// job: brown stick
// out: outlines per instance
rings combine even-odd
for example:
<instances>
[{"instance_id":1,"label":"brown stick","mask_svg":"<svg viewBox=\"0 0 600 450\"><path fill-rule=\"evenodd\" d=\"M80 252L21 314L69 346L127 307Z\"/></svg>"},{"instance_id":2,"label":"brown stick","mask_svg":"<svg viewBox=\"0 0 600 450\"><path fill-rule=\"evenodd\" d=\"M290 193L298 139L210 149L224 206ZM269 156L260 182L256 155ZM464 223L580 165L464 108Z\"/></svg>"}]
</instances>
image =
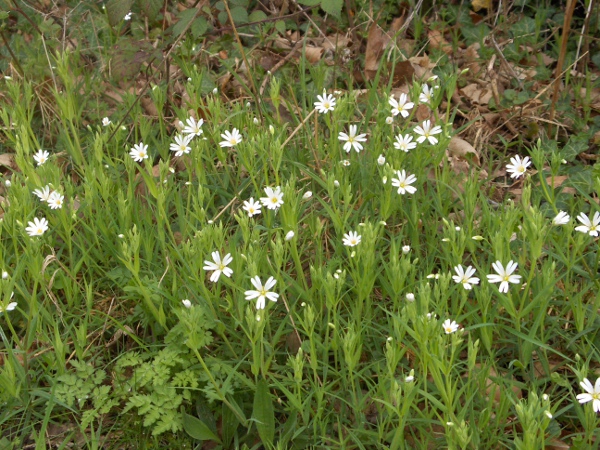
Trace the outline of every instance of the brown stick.
<instances>
[{"instance_id":1,"label":"brown stick","mask_svg":"<svg viewBox=\"0 0 600 450\"><path fill-rule=\"evenodd\" d=\"M574 0L568 0L564 18L563 31L562 33L560 53L555 72L555 77L559 77L561 73L564 63L567 50L567 44L569 32L576 1ZM554 118L556 104L560 85L559 83L555 83L554 88L551 105L549 119L551 122ZM552 129L549 125L548 135L552 136Z\"/></svg>"}]
</instances>

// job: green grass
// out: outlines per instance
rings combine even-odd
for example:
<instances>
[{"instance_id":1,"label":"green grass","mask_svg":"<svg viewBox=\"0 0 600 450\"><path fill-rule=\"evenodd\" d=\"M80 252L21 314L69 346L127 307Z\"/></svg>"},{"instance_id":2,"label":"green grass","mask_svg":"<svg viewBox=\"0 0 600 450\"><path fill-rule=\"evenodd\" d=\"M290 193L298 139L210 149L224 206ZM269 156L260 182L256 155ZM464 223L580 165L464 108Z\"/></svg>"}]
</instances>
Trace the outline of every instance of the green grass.
<instances>
[{"instance_id":1,"label":"green grass","mask_svg":"<svg viewBox=\"0 0 600 450\"><path fill-rule=\"evenodd\" d=\"M34 47L17 36L9 41L24 63L0 83L1 151L15 161L3 171L0 235L1 305L18 304L0 314L0 448L176 448L539 449L558 439L580 449L597 446L599 421L591 403L579 404L580 381L597 377L600 339L598 238L575 230L577 214L595 215L600 187L597 168L575 159L597 129L588 110L578 126L589 126L583 139L523 141L480 155L487 174L503 168L515 153L532 159L515 202L504 190L515 180L484 175L472 159L467 161L468 173L457 172L446 156L447 145L462 123L448 100L467 75L440 64L438 80L413 83L408 97L417 104L422 84L437 85L428 111L441 130L436 144L425 141L407 153L393 148L396 135L415 134L416 108L388 123L390 86L369 86L363 93L341 88L334 110L322 115L313 109L317 96L351 82L337 67L299 61L298 71L277 71L259 105L250 96L252 82L235 74L246 95L231 101L215 87L216 74L200 69L192 36L182 37L172 57L181 72L177 80L153 77L139 98L123 91L104 69L115 42L126 46L126 23L111 28L102 10L86 9L96 28L73 28L72 37L88 38L89 47L69 55L50 37L51 25L32 15L44 34L36 34L22 14L10 13L26 33L33 33ZM203 118L202 134L191 139L189 152L178 158L169 148L189 117ZM265 188L279 186L283 194L281 207L249 217L243 202L265 196ZM503 292L487 279L494 263L517 262L520 279ZM345 152L337 136L352 124L368 136L362 151ZM260 310L245 292L258 289L254 276L263 284L273 276L276 298ZM205 266L216 250L221 257L231 253L230 273L213 282ZM456 265L473 266L480 281L469 290L452 279ZM63 208L52 209L32 192L45 186L64 195ZM400 169L416 177L414 193L399 194L392 182ZM25 229L35 218L47 218L50 227L40 236L29 236ZM243 139L233 147L220 147L221 134L237 127ZM136 163L128 153L139 143L148 145L149 158ZM352 231L361 236L357 246L344 246L344 235ZM551 223L561 209L572 216L566 226ZM33 158L39 148L50 151L49 160L39 166ZM447 335L441 323L456 320L460 329ZM556 189L549 180L565 175L569 180ZM143 32L134 14L130 34ZM120 93L120 103L102 94L107 90ZM27 55L33 55L44 70L40 73ZM92 71L81 63L97 57ZM255 68L256 86L264 75Z\"/></svg>"}]
</instances>

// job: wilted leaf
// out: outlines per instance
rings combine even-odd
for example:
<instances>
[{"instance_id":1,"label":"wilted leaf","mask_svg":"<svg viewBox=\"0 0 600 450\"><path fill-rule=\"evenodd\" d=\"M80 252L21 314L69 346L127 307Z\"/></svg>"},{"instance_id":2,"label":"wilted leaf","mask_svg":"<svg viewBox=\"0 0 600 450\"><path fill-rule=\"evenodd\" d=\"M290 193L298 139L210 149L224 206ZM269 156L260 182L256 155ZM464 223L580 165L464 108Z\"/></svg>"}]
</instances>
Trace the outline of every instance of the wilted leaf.
<instances>
[{"instance_id":1,"label":"wilted leaf","mask_svg":"<svg viewBox=\"0 0 600 450\"><path fill-rule=\"evenodd\" d=\"M487 105L492 97L492 93L491 89L483 88L478 83L473 83L468 85L461 89L462 94L468 98L472 102L484 105Z\"/></svg>"},{"instance_id":2,"label":"wilted leaf","mask_svg":"<svg viewBox=\"0 0 600 450\"><path fill-rule=\"evenodd\" d=\"M439 49L448 55L453 53L452 47L445 39L442 34L439 30L429 30L428 34L430 46L435 49Z\"/></svg>"},{"instance_id":3,"label":"wilted leaf","mask_svg":"<svg viewBox=\"0 0 600 450\"><path fill-rule=\"evenodd\" d=\"M472 0L472 6L473 10L477 12L478 11L482 9L490 9L492 6L492 0Z\"/></svg>"}]
</instances>

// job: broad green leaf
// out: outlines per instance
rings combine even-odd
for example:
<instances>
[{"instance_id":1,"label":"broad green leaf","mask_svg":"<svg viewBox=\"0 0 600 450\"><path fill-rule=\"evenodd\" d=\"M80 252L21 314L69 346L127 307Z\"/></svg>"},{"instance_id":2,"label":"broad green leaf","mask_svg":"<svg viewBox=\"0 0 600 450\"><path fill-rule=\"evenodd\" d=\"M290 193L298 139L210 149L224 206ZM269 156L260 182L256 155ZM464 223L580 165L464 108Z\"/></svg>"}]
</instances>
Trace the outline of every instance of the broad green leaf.
<instances>
[{"instance_id":1,"label":"broad green leaf","mask_svg":"<svg viewBox=\"0 0 600 450\"><path fill-rule=\"evenodd\" d=\"M220 439L214 434L206 424L196 417L195 417L184 412L182 412L183 416L183 427L187 434L193 438L200 441L205 441L209 440L219 442L220 444Z\"/></svg>"},{"instance_id":2,"label":"broad green leaf","mask_svg":"<svg viewBox=\"0 0 600 450\"><path fill-rule=\"evenodd\" d=\"M151 21L155 20L161 9L164 3L163 0L138 0L138 4L142 13Z\"/></svg>"},{"instance_id":3,"label":"broad green leaf","mask_svg":"<svg viewBox=\"0 0 600 450\"><path fill-rule=\"evenodd\" d=\"M190 32L191 31L193 36L197 38L203 35L207 32L209 24L205 17L200 16L195 19L190 28Z\"/></svg>"},{"instance_id":4,"label":"broad green leaf","mask_svg":"<svg viewBox=\"0 0 600 450\"><path fill-rule=\"evenodd\" d=\"M235 433L239 425L239 422L232 410L224 403L222 404L221 427L221 433L223 441L224 447L227 448L231 447Z\"/></svg>"},{"instance_id":5,"label":"broad green leaf","mask_svg":"<svg viewBox=\"0 0 600 450\"><path fill-rule=\"evenodd\" d=\"M173 27L173 36L180 36L195 17L198 10L194 8L190 8L180 12L177 17L178 17L178 21Z\"/></svg>"},{"instance_id":6,"label":"broad green leaf","mask_svg":"<svg viewBox=\"0 0 600 450\"><path fill-rule=\"evenodd\" d=\"M234 7L230 9L231 15L231 16L235 24L241 24L246 23L250 20L248 20L248 15L247 11L245 7L237 6Z\"/></svg>"},{"instance_id":7,"label":"broad green leaf","mask_svg":"<svg viewBox=\"0 0 600 450\"><path fill-rule=\"evenodd\" d=\"M123 21L125 16L130 12L133 0L109 0L106 4L106 10L110 26L114 27Z\"/></svg>"},{"instance_id":8,"label":"broad green leaf","mask_svg":"<svg viewBox=\"0 0 600 450\"><path fill-rule=\"evenodd\" d=\"M260 437L265 447L269 448L273 446L275 431L275 421L273 404L266 381L264 379L260 379L257 384L254 400L253 412L253 416L256 421L256 426Z\"/></svg>"},{"instance_id":9,"label":"broad green leaf","mask_svg":"<svg viewBox=\"0 0 600 450\"><path fill-rule=\"evenodd\" d=\"M339 19L341 18L341 12L343 4L343 0L321 0L321 8L327 13Z\"/></svg>"},{"instance_id":10,"label":"broad green leaf","mask_svg":"<svg viewBox=\"0 0 600 450\"><path fill-rule=\"evenodd\" d=\"M263 11L257 10L251 13L248 18L249 22L256 22L266 20L267 16Z\"/></svg>"},{"instance_id":11,"label":"broad green leaf","mask_svg":"<svg viewBox=\"0 0 600 450\"><path fill-rule=\"evenodd\" d=\"M589 148L588 141L589 138L587 134L582 135L574 135L570 137L568 141L565 145L560 152L561 156L567 161L570 162L574 160L580 153L585 152Z\"/></svg>"}]
</instances>

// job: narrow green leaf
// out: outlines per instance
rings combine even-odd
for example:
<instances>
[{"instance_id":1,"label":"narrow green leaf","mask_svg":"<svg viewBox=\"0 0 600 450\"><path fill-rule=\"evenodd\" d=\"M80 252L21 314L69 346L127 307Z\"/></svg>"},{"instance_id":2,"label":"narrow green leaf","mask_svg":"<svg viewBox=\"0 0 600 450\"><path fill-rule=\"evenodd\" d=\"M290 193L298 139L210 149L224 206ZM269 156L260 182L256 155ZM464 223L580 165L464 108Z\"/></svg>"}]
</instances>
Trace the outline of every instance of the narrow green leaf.
<instances>
[{"instance_id":1,"label":"narrow green leaf","mask_svg":"<svg viewBox=\"0 0 600 450\"><path fill-rule=\"evenodd\" d=\"M221 442L219 438L214 434L206 424L196 417L195 417L184 412L182 412L183 418L183 427L187 434L193 438L200 441L205 441L209 440L212 441Z\"/></svg>"},{"instance_id":2,"label":"narrow green leaf","mask_svg":"<svg viewBox=\"0 0 600 450\"><path fill-rule=\"evenodd\" d=\"M266 381L262 378L257 384L254 400L253 413L259 435L264 445L268 448L272 447L274 441L275 429L275 421L273 404Z\"/></svg>"}]
</instances>

